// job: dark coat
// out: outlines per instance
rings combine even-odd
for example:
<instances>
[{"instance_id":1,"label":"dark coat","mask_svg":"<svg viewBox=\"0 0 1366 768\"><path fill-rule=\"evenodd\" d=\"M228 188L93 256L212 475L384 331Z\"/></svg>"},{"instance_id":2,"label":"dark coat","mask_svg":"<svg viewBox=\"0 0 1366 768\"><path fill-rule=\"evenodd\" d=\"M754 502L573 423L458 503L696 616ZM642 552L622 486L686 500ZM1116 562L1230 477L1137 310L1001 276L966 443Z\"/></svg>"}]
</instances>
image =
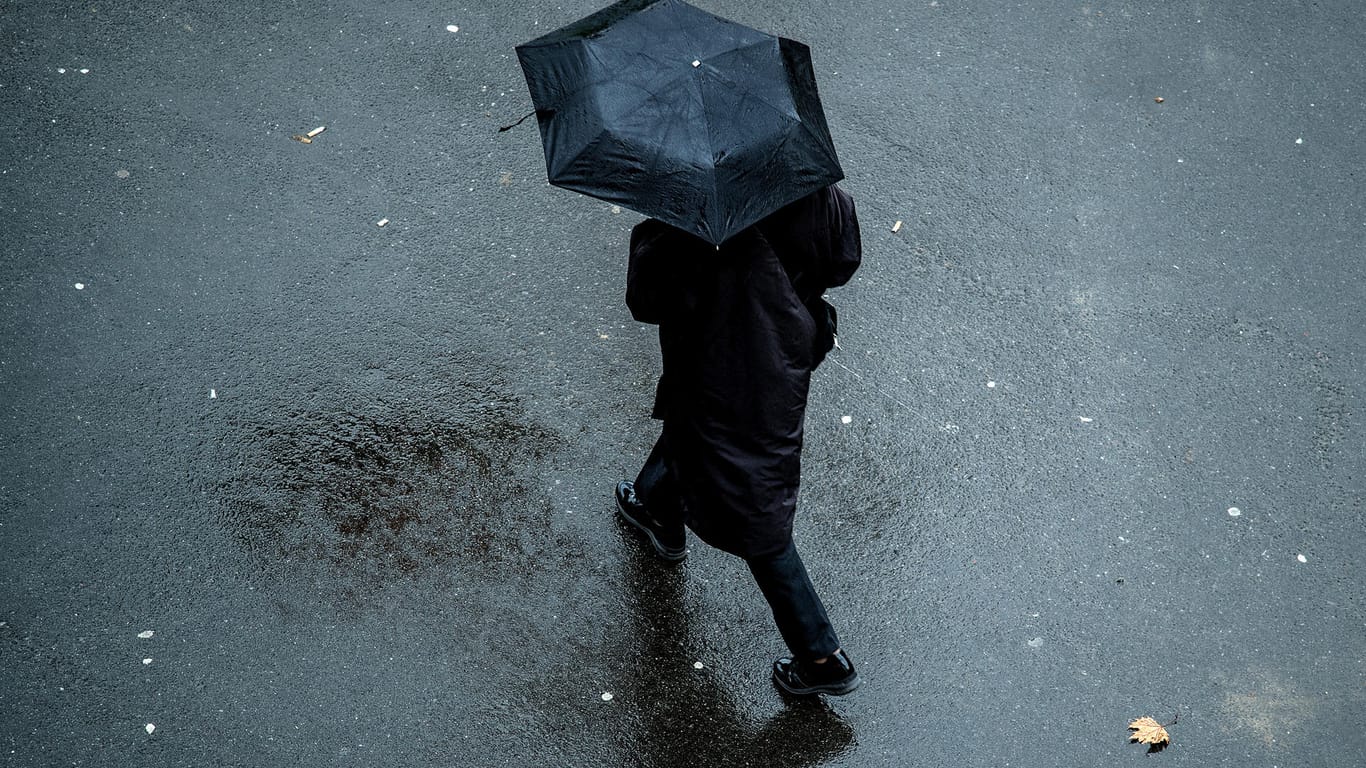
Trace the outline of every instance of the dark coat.
<instances>
[{"instance_id":1,"label":"dark coat","mask_svg":"<svg viewBox=\"0 0 1366 768\"><path fill-rule=\"evenodd\" d=\"M790 541L799 484L804 415L811 373L833 343L834 313L820 297L829 288L847 283L861 261L861 243L852 198L833 185L789 205L726 241L719 248L654 219L639 224L632 233L626 302L637 320L658 325L663 365L653 416L663 419L667 467L681 493L687 523L706 543L745 558L780 552Z\"/></svg>"}]
</instances>

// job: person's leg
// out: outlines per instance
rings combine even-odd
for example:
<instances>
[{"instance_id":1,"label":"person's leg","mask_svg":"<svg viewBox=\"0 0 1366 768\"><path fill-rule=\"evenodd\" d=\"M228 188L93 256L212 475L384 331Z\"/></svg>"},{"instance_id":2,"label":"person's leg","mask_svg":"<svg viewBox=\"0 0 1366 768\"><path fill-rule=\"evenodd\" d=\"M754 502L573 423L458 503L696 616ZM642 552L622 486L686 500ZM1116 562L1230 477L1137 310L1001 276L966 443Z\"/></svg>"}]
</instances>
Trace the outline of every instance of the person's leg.
<instances>
[{"instance_id":1,"label":"person's leg","mask_svg":"<svg viewBox=\"0 0 1366 768\"><path fill-rule=\"evenodd\" d=\"M786 549L773 555L747 559L747 563L760 589L771 608L778 628L787 645L796 658L813 661L827 657L839 649L839 641L806 569L794 545L790 542Z\"/></svg>"},{"instance_id":2,"label":"person's leg","mask_svg":"<svg viewBox=\"0 0 1366 768\"><path fill-rule=\"evenodd\" d=\"M667 444L662 434L639 473L635 482L623 481L618 484L616 494L619 513L624 520L645 534L656 552L661 558L673 562L679 561L686 557L686 539L681 505L671 473L667 469Z\"/></svg>"},{"instance_id":3,"label":"person's leg","mask_svg":"<svg viewBox=\"0 0 1366 768\"><path fill-rule=\"evenodd\" d=\"M779 658L773 665L773 678L780 687L790 693L801 695L818 694L845 695L857 688L860 681L848 656L842 649L823 605L793 544L773 555L747 559L751 572L770 606L779 629L794 658Z\"/></svg>"},{"instance_id":4,"label":"person's leg","mask_svg":"<svg viewBox=\"0 0 1366 768\"><path fill-rule=\"evenodd\" d=\"M665 436L661 433L634 482L634 490L641 503L649 505L654 501L662 501L671 494L672 488L671 478L667 470L666 459L667 450Z\"/></svg>"}]
</instances>

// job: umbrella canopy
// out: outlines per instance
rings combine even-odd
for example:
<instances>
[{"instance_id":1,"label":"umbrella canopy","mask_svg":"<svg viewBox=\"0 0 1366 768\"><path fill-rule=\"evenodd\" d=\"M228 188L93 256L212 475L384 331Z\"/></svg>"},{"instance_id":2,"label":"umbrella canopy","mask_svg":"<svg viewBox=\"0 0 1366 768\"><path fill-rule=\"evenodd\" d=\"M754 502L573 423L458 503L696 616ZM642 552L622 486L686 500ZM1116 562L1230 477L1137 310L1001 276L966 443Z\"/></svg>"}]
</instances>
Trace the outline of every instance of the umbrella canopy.
<instances>
[{"instance_id":1,"label":"umbrella canopy","mask_svg":"<svg viewBox=\"0 0 1366 768\"><path fill-rule=\"evenodd\" d=\"M777 209L843 177L818 96L808 47L800 43L764 33L702 11L679 0L626 0L516 48L536 109L551 183L636 210L717 244Z\"/></svg>"}]
</instances>

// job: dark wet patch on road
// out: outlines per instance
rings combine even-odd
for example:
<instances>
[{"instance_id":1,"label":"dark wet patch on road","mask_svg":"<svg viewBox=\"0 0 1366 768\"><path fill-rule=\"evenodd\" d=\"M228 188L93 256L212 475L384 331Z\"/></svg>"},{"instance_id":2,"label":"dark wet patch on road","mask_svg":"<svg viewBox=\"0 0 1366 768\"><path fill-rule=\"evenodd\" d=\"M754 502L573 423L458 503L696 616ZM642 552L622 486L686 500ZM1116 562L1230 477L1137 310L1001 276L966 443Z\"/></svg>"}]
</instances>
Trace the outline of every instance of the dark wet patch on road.
<instances>
[{"instance_id":1,"label":"dark wet patch on road","mask_svg":"<svg viewBox=\"0 0 1366 768\"><path fill-rule=\"evenodd\" d=\"M228 422L215 450L226 474L209 489L214 516L264 573L316 573L344 592L367 592L399 580L441 578L468 566L490 575L523 569L552 549L549 498L530 481L529 469L555 450L561 439L554 433L527 420L515 403L505 399L468 402L461 408L421 409L410 403L351 402L332 410L279 409Z\"/></svg>"}]
</instances>

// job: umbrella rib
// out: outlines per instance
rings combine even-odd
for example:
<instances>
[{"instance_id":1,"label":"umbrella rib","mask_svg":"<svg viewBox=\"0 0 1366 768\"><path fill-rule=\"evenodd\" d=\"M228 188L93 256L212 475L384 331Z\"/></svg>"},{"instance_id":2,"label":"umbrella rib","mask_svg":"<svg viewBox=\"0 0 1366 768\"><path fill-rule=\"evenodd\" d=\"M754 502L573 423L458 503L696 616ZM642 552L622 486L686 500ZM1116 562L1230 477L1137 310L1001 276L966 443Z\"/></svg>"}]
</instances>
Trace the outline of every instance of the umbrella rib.
<instances>
[{"instance_id":1,"label":"umbrella rib","mask_svg":"<svg viewBox=\"0 0 1366 768\"><path fill-rule=\"evenodd\" d=\"M788 109L778 106L754 91L743 83L727 75L725 70L709 65L708 69L721 81L741 92L755 101L765 104L775 111L787 116L799 119L799 115L794 114L795 109ZM746 48L765 47L771 44L771 41L760 41L744 47ZM744 49L732 49L729 53Z\"/></svg>"},{"instance_id":2,"label":"umbrella rib","mask_svg":"<svg viewBox=\"0 0 1366 768\"><path fill-rule=\"evenodd\" d=\"M800 129L806 133L821 150L826 157L834 166L839 167L838 159L833 146L833 137L828 141L819 133L814 130L809 122L804 120L800 120L796 122Z\"/></svg>"},{"instance_id":3,"label":"umbrella rib","mask_svg":"<svg viewBox=\"0 0 1366 768\"><path fill-rule=\"evenodd\" d=\"M702 117L707 129L708 143L713 149L715 145L711 113L707 106L706 90L701 83L701 73L698 72L688 80L694 89L702 106ZM720 199L718 184L718 177L714 160L709 166L710 186L710 192L708 196L707 219L715 212ZM710 232L710 221L708 221L708 230L713 238L718 238L723 232Z\"/></svg>"},{"instance_id":4,"label":"umbrella rib","mask_svg":"<svg viewBox=\"0 0 1366 768\"><path fill-rule=\"evenodd\" d=\"M589 54L597 64L595 68L596 75L591 81L584 84L576 93L591 88L598 87L605 83L614 83L640 92L648 98L652 98L656 95L654 91L638 83L619 77L602 58L595 45L585 43L585 47ZM662 67L664 63L647 54L640 54Z\"/></svg>"},{"instance_id":5,"label":"umbrella rib","mask_svg":"<svg viewBox=\"0 0 1366 768\"><path fill-rule=\"evenodd\" d=\"M651 53L647 49L635 47L628 47L617 45L617 38L607 38L591 41L585 41L585 45L592 53L594 57L603 66L604 72L607 68L605 62L603 62L596 49L601 48L609 48L623 51L634 57L639 57L662 69L670 68L669 62Z\"/></svg>"}]
</instances>

